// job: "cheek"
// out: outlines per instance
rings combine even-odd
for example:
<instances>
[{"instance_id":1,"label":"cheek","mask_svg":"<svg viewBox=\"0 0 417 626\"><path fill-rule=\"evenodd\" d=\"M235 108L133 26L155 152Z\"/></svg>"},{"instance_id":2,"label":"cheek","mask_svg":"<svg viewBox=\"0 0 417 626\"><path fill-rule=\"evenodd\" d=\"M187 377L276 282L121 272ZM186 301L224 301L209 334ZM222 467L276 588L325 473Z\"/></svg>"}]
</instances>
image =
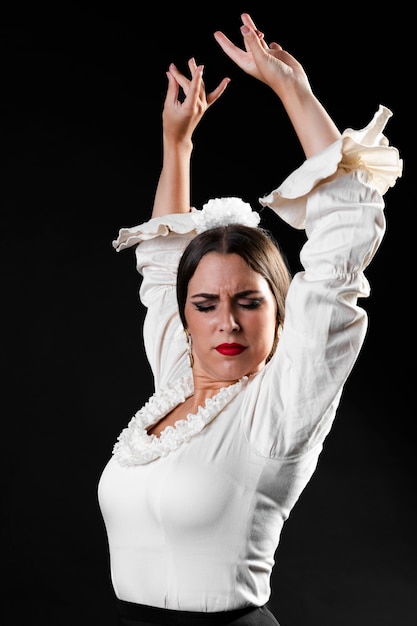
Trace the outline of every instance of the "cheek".
<instances>
[{"instance_id":1,"label":"cheek","mask_svg":"<svg viewBox=\"0 0 417 626\"><path fill-rule=\"evenodd\" d=\"M263 341L268 351L270 351L275 341L277 325L278 323L276 317L275 311L269 315L262 321L260 321L259 327L263 329Z\"/></svg>"},{"instance_id":2,"label":"cheek","mask_svg":"<svg viewBox=\"0 0 417 626\"><path fill-rule=\"evenodd\" d=\"M184 307L184 316L186 324L186 326L189 330L190 324L194 323L193 322L193 315L194 311L186 303Z\"/></svg>"},{"instance_id":3,"label":"cheek","mask_svg":"<svg viewBox=\"0 0 417 626\"><path fill-rule=\"evenodd\" d=\"M195 314L195 310L186 304L184 308L184 316L186 321L187 329L191 331L191 327L195 325L195 319L196 315Z\"/></svg>"},{"instance_id":4,"label":"cheek","mask_svg":"<svg viewBox=\"0 0 417 626\"><path fill-rule=\"evenodd\" d=\"M213 317L207 314L202 313L198 311L192 306L186 306L184 310L185 319L187 323L187 328L192 338L194 345L198 342L199 337L207 337L207 332L213 323Z\"/></svg>"},{"instance_id":5,"label":"cheek","mask_svg":"<svg viewBox=\"0 0 417 626\"><path fill-rule=\"evenodd\" d=\"M269 346L274 342L276 323L275 318L268 318L267 320L263 320L259 322L258 329L262 327L262 333L259 333L262 338L262 342L268 346Z\"/></svg>"},{"instance_id":6,"label":"cheek","mask_svg":"<svg viewBox=\"0 0 417 626\"><path fill-rule=\"evenodd\" d=\"M251 325L253 332L258 332L264 339L275 336L275 329L277 324L276 313L276 307L274 303L275 302L271 302L268 307L261 312L255 317L250 318L250 316L248 316L247 320Z\"/></svg>"}]
</instances>

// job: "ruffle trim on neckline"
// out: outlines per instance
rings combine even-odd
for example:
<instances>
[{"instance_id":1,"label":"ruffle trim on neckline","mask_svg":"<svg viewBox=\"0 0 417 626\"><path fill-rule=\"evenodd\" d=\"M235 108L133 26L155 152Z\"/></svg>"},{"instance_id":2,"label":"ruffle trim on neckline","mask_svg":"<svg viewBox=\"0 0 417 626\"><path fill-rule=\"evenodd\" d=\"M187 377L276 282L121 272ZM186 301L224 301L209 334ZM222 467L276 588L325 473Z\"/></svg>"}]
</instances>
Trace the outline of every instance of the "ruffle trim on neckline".
<instances>
[{"instance_id":1,"label":"ruffle trim on neckline","mask_svg":"<svg viewBox=\"0 0 417 626\"><path fill-rule=\"evenodd\" d=\"M248 377L246 376L230 386L221 388L215 396L207 399L205 405L200 406L196 414L188 414L186 419L178 420L174 426L167 426L158 437L147 433L147 428L155 424L177 406L191 396L194 390L192 374L179 379L175 384L166 387L152 395L142 408L136 412L126 428L122 430L113 449L113 455L122 467L126 467L139 465L148 463L156 458L166 456L203 430L240 391Z\"/></svg>"}]
</instances>

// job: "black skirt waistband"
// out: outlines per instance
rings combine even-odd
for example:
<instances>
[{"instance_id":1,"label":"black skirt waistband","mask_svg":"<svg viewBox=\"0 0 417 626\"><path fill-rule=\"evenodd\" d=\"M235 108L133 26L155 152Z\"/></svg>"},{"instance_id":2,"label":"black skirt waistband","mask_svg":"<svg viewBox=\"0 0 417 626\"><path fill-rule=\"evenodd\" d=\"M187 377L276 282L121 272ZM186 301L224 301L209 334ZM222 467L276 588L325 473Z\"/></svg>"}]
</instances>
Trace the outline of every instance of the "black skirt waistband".
<instances>
[{"instance_id":1,"label":"black skirt waistband","mask_svg":"<svg viewBox=\"0 0 417 626\"><path fill-rule=\"evenodd\" d=\"M121 600L116 598L116 606L119 618L119 622L120 626L134 626L135 624L169 626L223 626L233 623L240 618L260 609L257 607L248 607L229 611L211 612L200 612L173 610L138 604Z\"/></svg>"}]
</instances>

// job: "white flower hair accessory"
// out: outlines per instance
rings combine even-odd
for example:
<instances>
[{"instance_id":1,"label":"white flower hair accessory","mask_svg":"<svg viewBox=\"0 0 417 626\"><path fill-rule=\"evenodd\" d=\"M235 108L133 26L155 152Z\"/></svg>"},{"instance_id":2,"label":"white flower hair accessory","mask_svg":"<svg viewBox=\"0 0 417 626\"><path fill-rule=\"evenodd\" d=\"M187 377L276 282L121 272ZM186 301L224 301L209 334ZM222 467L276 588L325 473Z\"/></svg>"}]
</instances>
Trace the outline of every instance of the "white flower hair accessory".
<instances>
[{"instance_id":1,"label":"white flower hair accessory","mask_svg":"<svg viewBox=\"0 0 417 626\"><path fill-rule=\"evenodd\" d=\"M256 211L252 211L251 205L236 197L223 197L209 200L203 207L203 209L192 213L192 217L196 225L197 232L200 233L210 229L231 224L239 224L253 227L257 227L260 221L260 216Z\"/></svg>"}]
</instances>

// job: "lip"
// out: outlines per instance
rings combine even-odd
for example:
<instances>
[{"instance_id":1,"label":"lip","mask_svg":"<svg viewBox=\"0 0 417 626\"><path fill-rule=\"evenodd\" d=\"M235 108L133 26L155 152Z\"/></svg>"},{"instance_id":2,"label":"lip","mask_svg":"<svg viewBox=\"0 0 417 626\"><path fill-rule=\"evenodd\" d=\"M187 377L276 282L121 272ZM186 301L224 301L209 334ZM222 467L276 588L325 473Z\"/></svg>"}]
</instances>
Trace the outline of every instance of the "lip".
<instances>
[{"instance_id":1,"label":"lip","mask_svg":"<svg viewBox=\"0 0 417 626\"><path fill-rule=\"evenodd\" d=\"M247 348L241 344L235 343L224 343L219 345L215 349L221 354L227 356L235 356L241 354Z\"/></svg>"}]
</instances>

